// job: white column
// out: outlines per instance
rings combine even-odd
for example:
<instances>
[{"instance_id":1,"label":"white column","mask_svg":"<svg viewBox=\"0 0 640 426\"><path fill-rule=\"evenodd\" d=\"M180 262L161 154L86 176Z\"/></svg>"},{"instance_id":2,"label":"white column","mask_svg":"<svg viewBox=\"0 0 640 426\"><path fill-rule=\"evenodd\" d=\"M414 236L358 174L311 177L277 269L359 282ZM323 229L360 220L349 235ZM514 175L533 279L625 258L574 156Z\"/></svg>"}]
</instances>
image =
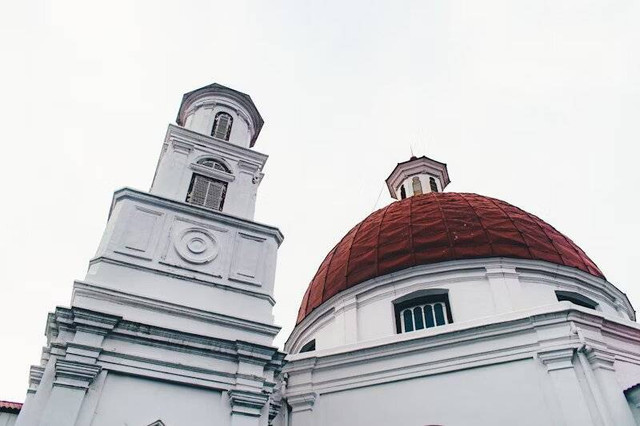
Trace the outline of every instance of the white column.
<instances>
[{"instance_id":1,"label":"white column","mask_svg":"<svg viewBox=\"0 0 640 426\"><path fill-rule=\"evenodd\" d=\"M256 392L240 390L230 390L228 393L229 400L231 407L231 426L260 426L261 422L262 411L268 401L268 396L260 392Z\"/></svg>"},{"instance_id":2,"label":"white column","mask_svg":"<svg viewBox=\"0 0 640 426\"><path fill-rule=\"evenodd\" d=\"M314 392L306 392L293 395L287 395L287 401L291 408L291 424L297 426L314 426L313 409L318 397L318 394Z\"/></svg>"},{"instance_id":3,"label":"white column","mask_svg":"<svg viewBox=\"0 0 640 426\"><path fill-rule=\"evenodd\" d=\"M517 302L521 292L520 283L515 268L506 268L502 265L498 264L486 267L486 276L489 282L490 286L496 314L512 312L517 303L514 303L514 295Z\"/></svg>"},{"instance_id":4,"label":"white column","mask_svg":"<svg viewBox=\"0 0 640 426\"><path fill-rule=\"evenodd\" d=\"M56 380L54 381L52 390L40 420L40 426L74 426L82 404L84 397L89 386L101 370L99 366L82 362L72 361L61 359L55 361L55 370Z\"/></svg>"},{"instance_id":5,"label":"white column","mask_svg":"<svg viewBox=\"0 0 640 426\"><path fill-rule=\"evenodd\" d=\"M585 356L588 361L588 364L585 369L591 368L600 393L605 402L610 420L612 425L621 426L635 426L636 424L622 388L616 379L614 366L615 356L610 352L604 349L592 347L585 347L580 354Z\"/></svg>"},{"instance_id":6,"label":"white column","mask_svg":"<svg viewBox=\"0 0 640 426\"><path fill-rule=\"evenodd\" d=\"M595 425L600 424L591 417L589 408L573 366L574 348L561 348L542 351L537 354L538 358L546 367L548 375L552 383L555 394L555 399L558 403L559 408L562 419L559 424L570 426L580 426Z\"/></svg>"}]
</instances>

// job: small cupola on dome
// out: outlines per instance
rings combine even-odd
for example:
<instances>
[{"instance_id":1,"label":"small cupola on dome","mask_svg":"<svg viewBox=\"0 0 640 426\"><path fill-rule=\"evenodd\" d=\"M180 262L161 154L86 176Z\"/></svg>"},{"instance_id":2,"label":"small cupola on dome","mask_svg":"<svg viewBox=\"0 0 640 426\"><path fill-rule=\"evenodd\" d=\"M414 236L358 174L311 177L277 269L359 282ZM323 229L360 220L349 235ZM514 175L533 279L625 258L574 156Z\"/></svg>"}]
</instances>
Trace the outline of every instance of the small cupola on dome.
<instances>
[{"instance_id":1,"label":"small cupola on dome","mask_svg":"<svg viewBox=\"0 0 640 426\"><path fill-rule=\"evenodd\" d=\"M398 164L386 181L391 197L395 199L404 199L411 196L423 194L431 192L442 192L450 182L446 164L437 161L424 156L420 157L412 156L409 160Z\"/></svg>"},{"instance_id":2,"label":"small cupola on dome","mask_svg":"<svg viewBox=\"0 0 640 426\"><path fill-rule=\"evenodd\" d=\"M178 125L193 131L224 141L247 148L253 147L264 123L263 119L249 95L218 84L214 83L187 93L183 97L176 121Z\"/></svg>"}]
</instances>

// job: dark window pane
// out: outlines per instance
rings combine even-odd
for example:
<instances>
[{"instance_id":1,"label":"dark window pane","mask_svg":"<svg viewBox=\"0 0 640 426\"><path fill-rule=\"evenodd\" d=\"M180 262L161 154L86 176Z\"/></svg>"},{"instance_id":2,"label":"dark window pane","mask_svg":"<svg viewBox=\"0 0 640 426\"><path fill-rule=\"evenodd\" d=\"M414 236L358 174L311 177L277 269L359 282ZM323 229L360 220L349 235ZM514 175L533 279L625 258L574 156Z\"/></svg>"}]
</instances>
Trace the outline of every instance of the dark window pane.
<instances>
[{"instance_id":1,"label":"dark window pane","mask_svg":"<svg viewBox=\"0 0 640 426\"><path fill-rule=\"evenodd\" d=\"M434 305L434 309L436 322L437 325L442 325L446 324L444 316L444 313L442 304L438 303Z\"/></svg>"},{"instance_id":2,"label":"dark window pane","mask_svg":"<svg viewBox=\"0 0 640 426\"><path fill-rule=\"evenodd\" d=\"M415 321L415 330L419 330L424 328L424 323L423 318L422 311L421 307L418 306L413 309L413 313Z\"/></svg>"},{"instance_id":3,"label":"dark window pane","mask_svg":"<svg viewBox=\"0 0 640 426\"><path fill-rule=\"evenodd\" d=\"M438 190L436 182L434 178L432 177L430 177L429 180L431 191L436 192L438 192Z\"/></svg>"},{"instance_id":4,"label":"dark window pane","mask_svg":"<svg viewBox=\"0 0 640 426\"><path fill-rule=\"evenodd\" d=\"M409 332L414 330L413 323L412 313L411 309L407 309L403 312L403 316L404 326L405 332Z\"/></svg>"},{"instance_id":5,"label":"dark window pane","mask_svg":"<svg viewBox=\"0 0 640 426\"><path fill-rule=\"evenodd\" d=\"M425 318L426 328L430 328L435 326L433 315L432 306L430 305L426 305L425 307L424 305L424 310Z\"/></svg>"}]
</instances>

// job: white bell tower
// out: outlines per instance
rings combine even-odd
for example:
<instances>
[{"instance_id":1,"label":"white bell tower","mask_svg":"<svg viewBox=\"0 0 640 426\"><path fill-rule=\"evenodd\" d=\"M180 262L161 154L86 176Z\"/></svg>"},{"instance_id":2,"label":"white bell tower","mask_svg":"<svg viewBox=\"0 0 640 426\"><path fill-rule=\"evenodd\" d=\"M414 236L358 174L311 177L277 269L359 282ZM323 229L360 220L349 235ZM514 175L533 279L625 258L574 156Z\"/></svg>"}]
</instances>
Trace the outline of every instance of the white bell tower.
<instances>
[{"instance_id":1,"label":"white bell tower","mask_svg":"<svg viewBox=\"0 0 640 426\"><path fill-rule=\"evenodd\" d=\"M74 283L71 308L59 308L49 315L46 331L47 341L40 365L31 368L29 394L17 422L17 426L109 426L119 424L147 426L151 424L203 426L208 425L266 426L276 414L280 404L272 396L284 357L272 344L280 328L274 324L272 310L277 250L284 237L277 228L253 221L256 195L267 156L252 149L264 123L250 96L214 83L183 96L176 125L169 125L150 192L125 188L115 192L105 231L85 278Z\"/></svg>"}]
</instances>

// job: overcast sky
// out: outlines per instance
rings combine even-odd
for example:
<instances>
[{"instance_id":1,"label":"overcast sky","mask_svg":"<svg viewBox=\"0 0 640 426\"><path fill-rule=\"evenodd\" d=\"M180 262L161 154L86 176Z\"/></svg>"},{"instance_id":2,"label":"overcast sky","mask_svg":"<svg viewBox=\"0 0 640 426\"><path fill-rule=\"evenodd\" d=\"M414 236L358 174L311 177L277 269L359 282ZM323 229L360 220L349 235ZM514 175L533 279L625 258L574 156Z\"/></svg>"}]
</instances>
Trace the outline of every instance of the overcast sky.
<instances>
[{"instance_id":1,"label":"overcast sky","mask_svg":"<svg viewBox=\"0 0 640 426\"><path fill-rule=\"evenodd\" d=\"M148 190L168 123L174 121L182 94L215 81L252 95L266 122L255 149L270 155L258 196L256 220L279 227L285 235L278 262L275 317L283 329L276 342L281 347L292 328L302 294L325 255L346 231L373 211L391 201L382 184L397 162L407 160L412 151L447 163L452 181L449 191L474 192L503 199L543 218L580 245L633 303L640 306L639 253L640 61L640 3L636 0L592 0L254 1L26 1L4 1L0 6L0 121L3 130L0 175L3 201L0 216L0 399L22 401L27 387L29 365L39 363L47 312L69 304L73 279L82 279L104 228L113 191L125 186Z\"/></svg>"}]
</instances>

